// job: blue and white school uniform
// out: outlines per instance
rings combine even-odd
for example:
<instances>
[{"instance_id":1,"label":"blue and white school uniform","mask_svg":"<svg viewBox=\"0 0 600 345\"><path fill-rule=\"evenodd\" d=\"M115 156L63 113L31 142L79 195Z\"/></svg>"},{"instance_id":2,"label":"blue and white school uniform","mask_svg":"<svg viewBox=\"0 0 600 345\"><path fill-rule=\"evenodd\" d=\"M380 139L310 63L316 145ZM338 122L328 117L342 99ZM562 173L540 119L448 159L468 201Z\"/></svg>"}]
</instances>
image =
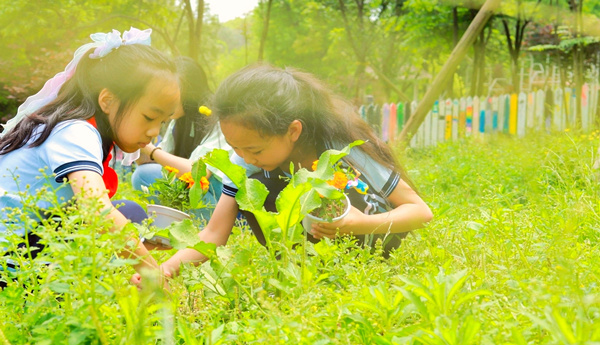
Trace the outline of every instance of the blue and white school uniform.
<instances>
[{"instance_id":1,"label":"blue and white school uniform","mask_svg":"<svg viewBox=\"0 0 600 345\"><path fill-rule=\"evenodd\" d=\"M27 144L16 150L0 156L0 210L7 208L23 208L22 198L17 194L24 191L29 195L35 195L42 188L48 188L57 197L53 200L39 200L36 205L38 209L43 210L49 208L55 200L61 204L65 204L73 199L74 195L71 186L65 183L68 179L69 174L78 171L92 171L102 176L111 197L116 191L118 180L114 171L108 165L113 141L106 135L102 136L95 125L97 121L93 118L86 121L82 120L69 120L57 124L48 137L40 146L29 148L29 144L39 137L44 127L38 126ZM140 224L147 216L141 205L125 200L116 200L112 202L127 219ZM0 242L5 241L3 234L7 229L7 212L0 212ZM25 231L23 226L12 226L16 235L23 236ZM105 122L104 127L109 126Z\"/></svg>"},{"instance_id":2,"label":"blue and white school uniform","mask_svg":"<svg viewBox=\"0 0 600 345\"><path fill-rule=\"evenodd\" d=\"M102 140L98 130L88 122L81 120L71 120L57 124L49 136L40 146L34 147L28 145L42 133L43 125L36 128L29 142L21 148L4 155L0 155L0 209L7 207L22 208L22 199L16 194L21 191L35 194L43 187L53 190L59 202L67 202L73 198L73 191L71 187L63 183L69 173L84 170L93 171L101 175L104 173L103 164ZM2 212L0 216L0 242L2 239L2 233L5 229L6 213ZM44 209L50 207L50 202L42 200L38 202L37 207Z\"/></svg>"}]
</instances>

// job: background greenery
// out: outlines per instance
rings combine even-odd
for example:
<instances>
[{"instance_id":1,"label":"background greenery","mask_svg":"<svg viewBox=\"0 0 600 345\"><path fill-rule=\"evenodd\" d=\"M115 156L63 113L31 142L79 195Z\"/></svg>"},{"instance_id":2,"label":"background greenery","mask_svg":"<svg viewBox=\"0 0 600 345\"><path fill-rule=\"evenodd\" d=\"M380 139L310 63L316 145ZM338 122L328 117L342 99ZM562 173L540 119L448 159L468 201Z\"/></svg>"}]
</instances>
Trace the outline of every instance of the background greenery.
<instances>
[{"instance_id":1,"label":"background greenery","mask_svg":"<svg viewBox=\"0 0 600 345\"><path fill-rule=\"evenodd\" d=\"M41 87L44 81L63 69L77 47L86 42L90 33L118 29L122 32L131 26L154 29L153 45L173 55L188 55L205 67L213 90L223 78L247 64L262 60L281 66L291 66L305 69L327 80L338 91L358 104L363 103L367 94L374 94L376 102L402 102L420 99L481 6L482 1L442 0L370 0L362 1L340 0L260 0L256 9L247 16L220 24L204 1L94 0L86 1L16 0L2 2L0 10L0 116L4 120L14 115L17 105ZM600 0L505 0L477 39L444 92L444 97L476 96L567 85L578 86L582 81L598 81L600 22Z\"/></svg>"},{"instance_id":2,"label":"background greenery","mask_svg":"<svg viewBox=\"0 0 600 345\"><path fill-rule=\"evenodd\" d=\"M0 293L0 344L217 344L221 343L386 344L592 344L600 342L599 246L600 233L598 172L591 170L599 135L572 131L556 134L539 134L517 139L500 135L460 140L399 154L427 202L434 208L435 218L425 229L414 232L388 261L345 240L296 247L285 266L262 248L241 223L227 245L202 267L188 269L172 283L167 294L158 285L139 291L127 283L132 271L127 260L110 259L123 243L118 234L97 234L102 222L89 212L65 212L62 218L76 226L46 232L47 259L55 264L47 267L42 260L29 260L24 249L17 256L24 268L18 280ZM63 67L91 32L153 27L154 45L174 55L191 55L204 66L214 87L231 72L260 58L280 66L301 67L326 79L339 91L359 104L368 92L380 101L420 98L476 12L476 3L428 1L346 1L266 0L249 17L219 24L200 1L15 1L0 5L0 116L10 118L20 103ZM597 0L584 1L504 1L502 9L487 27L445 91L450 96L515 90L519 88L513 77L525 60L537 62L561 76L560 83L573 85L577 76L593 82L598 61L596 25L600 6ZM120 197L143 201L127 184L121 184ZM535 87L554 86L548 78L534 79L532 73L524 73ZM516 49L517 27L521 28L523 48L538 46L532 54ZM162 260L171 253L158 252L156 258Z\"/></svg>"}]
</instances>

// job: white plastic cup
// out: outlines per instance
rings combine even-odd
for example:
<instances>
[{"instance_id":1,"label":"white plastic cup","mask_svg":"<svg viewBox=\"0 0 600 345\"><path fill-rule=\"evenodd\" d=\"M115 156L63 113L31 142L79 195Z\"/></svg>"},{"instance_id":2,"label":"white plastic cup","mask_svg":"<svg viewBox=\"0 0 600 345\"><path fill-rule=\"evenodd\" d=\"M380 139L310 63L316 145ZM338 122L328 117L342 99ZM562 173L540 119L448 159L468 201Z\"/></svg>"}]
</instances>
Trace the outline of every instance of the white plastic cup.
<instances>
[{"instance_id":1,"label":"white plastic cup","mask_svg":"<svg viewBox=\"0 0 600 345\"><path fill-rule=\"evenodd\" d=\"M333 218L330 222L324 219L308 214L303 218L302 223L303 226L306 232L310 233L312 235L311 231L311 227L313 223L332 223L342 219L343 218L348 215L348 214L350 210L350 201L347 195L345 194L344 193L346 209L343 214L337 217Z\"/></svg>"}]
</instances>

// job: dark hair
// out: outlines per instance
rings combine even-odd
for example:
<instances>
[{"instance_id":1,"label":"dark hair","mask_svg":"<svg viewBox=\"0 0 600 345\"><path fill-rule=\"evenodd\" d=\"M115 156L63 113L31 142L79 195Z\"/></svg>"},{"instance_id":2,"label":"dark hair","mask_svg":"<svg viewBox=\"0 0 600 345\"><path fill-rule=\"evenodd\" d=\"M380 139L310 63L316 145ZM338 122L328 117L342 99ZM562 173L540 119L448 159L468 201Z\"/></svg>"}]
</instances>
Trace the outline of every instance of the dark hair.
<instances>
[{"instance_id":1,"label":"dark hair","mask_svg":"<svg viewBox=\"0 0 600 345\"><path fill-rule=\"evenodd\" d=\"M48 137L56 125L63 121L76 119L87 120L96 115L97 124L107 123L108 119L98 104L98 98L101 90L105 88L112 92L118 99L120 103L116 116L116 123L119 124L127 110L137 102L144 94L148 85L152 79L166 73L175 75L176 71L174 63L165 55L156 49L145 45L136 44L121 46L100 59L90 59L93 48L86 52L79 63L73 76L63 84L59 91L56 99L33 114L26 117L14 128L0 139L0 154L5 154L23 147L30 139L35 128L41 125L45 125L41 135L31 143L30 147L40 146ZM110 137L114 140L114 134L109 126Z\"/></svg>"},{"instance_id":2,"label":"dark hair","mask_svg":"<svg viewBox=\"0 0 600 345\"><path fill-rule=\"evenodd\" d=\"M178 57L175 60L179 76L182 106L184 112L184 116L176 120L173 136L175 145L173 154L180 157L188 158L209 132L212 125L210 117L199 113L199 107L206 104L210 96L210 91L207 78L205 72L197 62L188 57Z\"/></svg>"},{"instance_id":3,"label":"dark hair","mask_svg":"<svg viewBox=\"0 0 600 345\"><path fill-rule=\"evenodd\" d=\"M404 180L412 186L412 183L386 143L379 139L371 127L362 120L352 105L332 92L326 85L311 74L290 68L282 69L265 64L249 65L225 79L216 91L213 104L213 111L220 120L233 120L266 136L282 135L286 133L292 121L299 120L303 125L303 131L298 141L298 145L315 145L315 143L336 142L346 145L357 140L365 140L364 144L356 148L361 150L381 164L399 172Z\"/></svg>"}]
</instances>

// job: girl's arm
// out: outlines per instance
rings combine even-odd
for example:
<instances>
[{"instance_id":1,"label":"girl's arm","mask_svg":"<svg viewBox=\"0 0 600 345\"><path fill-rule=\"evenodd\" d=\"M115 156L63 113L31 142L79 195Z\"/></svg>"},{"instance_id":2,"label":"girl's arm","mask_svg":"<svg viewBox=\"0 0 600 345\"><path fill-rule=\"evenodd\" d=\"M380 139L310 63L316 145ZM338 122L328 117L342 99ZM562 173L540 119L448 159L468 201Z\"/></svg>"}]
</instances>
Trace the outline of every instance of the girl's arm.
<instances>
[{"instance_id":1,"label":"girl's arm","mask_svg":"<svg viewBox=\"0 0 600 345\"><path fill-rule=\"evenodd\" d=\"M188 159L177 156L164 151L160 149L155 149L156 146L150 143L142 149L141 148L141 153L145 154L149 156L154 149L154 152L152 155L153 161L163 166L170 166L175 168L179 170L178 176L180 176L187 172L190 172L192 169L192 162ZM211 171L207 169L206 172L206 178L210 178L211 174Z\"/></svg>"},{"instance_id":2,"label":"girl's arm","mask_svg":"<svg viewBox=\"0 0 600 345\"><path fill-rule=\"evenodd\" d=\"M156 149L155 151L156 146L151 143L141 149L141 153L145 154L149 156L152 154L152 160L157 163L163 166L170 166L175 168L179 170L179 176L187 172L190 172L192 168L192 163L189 159L176 156L165 151L161 149Z\"/></svg>"},{"instance_id":3,"label":"girl's arm","mask_svg":"<svg viewBox=\"0 0 600 345\"><path fill-rule=\"evenodd\" d=\"M101 176L95 172L82 170L67 174L75 196L79 198L83 197L88 198L96 198L100 202L104 209L111 209L106 217L113 220L114 225L111 231L119 231L130 221L113 206L108 195L103 181ZM119 254L122 257L136 256L142 260L137 264L133 266L137 272L145 268L157 269L158 265L140 240L138 235L133 232L128 240L137 244L133 251L126 249Z\"/></svg>"},{"instance_id":4,"label":"girl's arm","mask_svg":"<svg viewBox=\"0 0 600 345\"><path fill-rule=\"evenodd\" d=\"M220 198L210 219L206 227L198 235L201 241L208 243L213 243L218 246L225 245L230 235L236 219L238 211L238 204L233 197L223 194ZM191 263L198 264L207 260L207 258L196 250L187 248L179 251L160 266L167 276L174 276L178 274L181 263Z\"/></svg>"},{"instance_id":5,"label":"girl's arm","mask_svg":"<svg viewBox=\"0 0 600 345\"><path fill-rule=\"evenodd\" d=\"M331 223L321 223L313 225L312 232L315 238L320 238L325 237L334 238L338 232L341 234L348 234L353 233L354 235L373 234L396 233L406 232L420 228L426 223L432 219L433 215L429 207L409 185L401 180L388 198L391 203L396 206L393 210L381 214L367 215L355 208L351 207L350 213L344 218L337 222Z\"/></svg>"}]
</instances>

